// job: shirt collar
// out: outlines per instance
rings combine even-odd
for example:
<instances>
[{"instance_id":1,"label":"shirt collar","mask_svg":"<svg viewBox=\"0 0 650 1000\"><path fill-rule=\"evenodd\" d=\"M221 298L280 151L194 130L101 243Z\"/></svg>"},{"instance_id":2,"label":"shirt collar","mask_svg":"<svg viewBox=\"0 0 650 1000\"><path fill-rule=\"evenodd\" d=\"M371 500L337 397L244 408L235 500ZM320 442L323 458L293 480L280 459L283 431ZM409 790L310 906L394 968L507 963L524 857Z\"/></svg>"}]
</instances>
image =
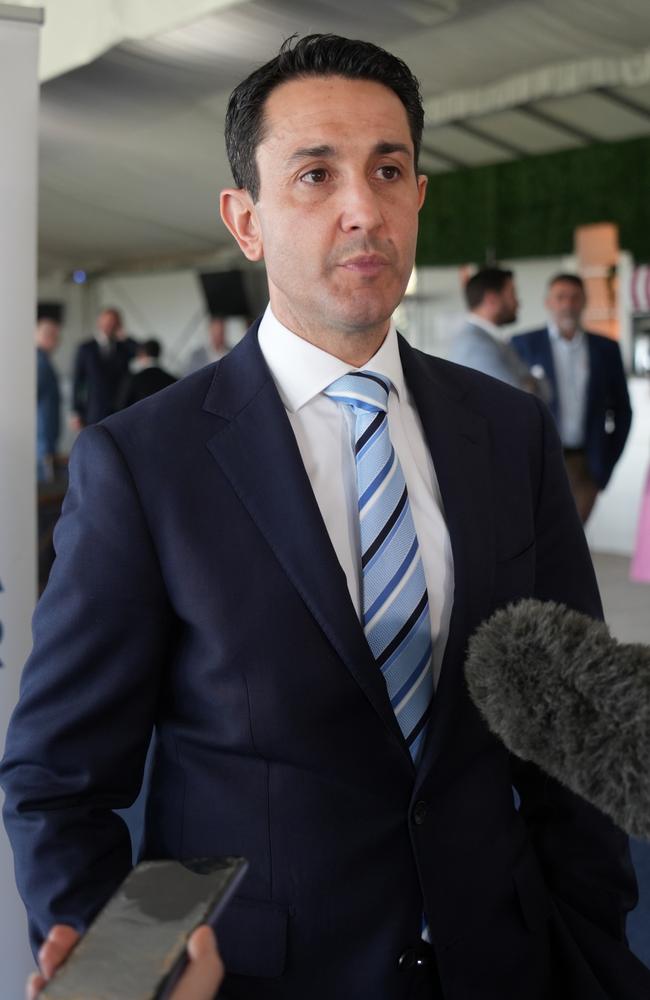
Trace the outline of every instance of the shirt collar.
<instances>
[{"instance_id":1,"label":"shirt collar","mask_svg":"<svg viewBox=\"0 0 650 1000\"><path fill-rule=\"evenodd\" d=\"M277 320L269 304L261 321L258 332L259 345L286 409L294 413L311 400L338 378L351 371L366 370L375 372L388 378L399 397L403 395L405 386L395 325L391 319L388 333L379 349L369 361L359 369L326 352L295 334Z\"/></svg>"},{"instance_id":2,"label":"shirt collar","mask_svg":"<svg viewBox=\"0 0 650 1000\"><path fill-rule=\"evenodd\" d=\"M561 335L558 325L553 321L548 321L548 327L549 335L553 341L565 344L569 348L573 348L574 349L581 345L584 339L584 331L579 326L573 338L568 340Z\"/></svg>"}]
</instances>

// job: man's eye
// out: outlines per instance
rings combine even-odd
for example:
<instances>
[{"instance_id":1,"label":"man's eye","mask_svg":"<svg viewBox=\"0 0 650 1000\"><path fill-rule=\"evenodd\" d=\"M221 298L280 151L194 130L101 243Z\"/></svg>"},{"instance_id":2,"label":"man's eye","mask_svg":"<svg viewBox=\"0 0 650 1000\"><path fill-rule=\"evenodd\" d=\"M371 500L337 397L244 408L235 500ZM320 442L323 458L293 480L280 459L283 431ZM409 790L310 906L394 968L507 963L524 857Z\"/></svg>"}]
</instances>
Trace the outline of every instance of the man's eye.
<instances>
[{"instance_id":1,"label":"man's eye","mask_svg":"<svg viewBox=\"0 0 650 1000\"><path fill-rule=\"evenodd\" d=\"M393 180L400 176L401 172L400 168L394 165L383 165L378 168L378 170L384 180Z\"/></svg>"},{"instance_id":2,"label":"man's eye","mask_svg":"<svg viewBox=\"0 0 650 1000\"><path fill-rule=\"evenodd\" d=\"M326 180L328 175L326 170L323 168L317 168L307 172L300 177L300 180L310 184L318 184L322 183Z\"/></svg>"}]
</instances>

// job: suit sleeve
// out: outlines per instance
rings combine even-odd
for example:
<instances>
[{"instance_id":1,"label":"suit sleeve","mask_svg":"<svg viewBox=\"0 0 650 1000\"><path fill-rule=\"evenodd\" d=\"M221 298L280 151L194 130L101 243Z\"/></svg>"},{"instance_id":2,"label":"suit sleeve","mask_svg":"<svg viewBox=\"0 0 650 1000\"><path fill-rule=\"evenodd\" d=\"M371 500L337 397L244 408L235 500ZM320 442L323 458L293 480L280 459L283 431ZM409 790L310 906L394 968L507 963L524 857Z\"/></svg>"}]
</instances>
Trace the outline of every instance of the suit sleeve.
<instances>
[{"instance_id":1,"label":"suit sleeve","mask_svg":"<svg viewBox=\"0 0 650 1000\"><path fill-rule=\"evenodd\" d=\"M611 356L608 362L611 395L608 403L614 418L614 428L609 438L610 453L608 457L609 469L613 468L623 451L631 425L632 413L627 384L620 350L617 344L612 342L610 350Z\"/></svg>"},{"instance_id":2,"label":"suit sleeve","mask_svg":"<svg viewBox=\"0 0 650 1000\"><path fill-rule=\"evenodd\" d=\"M65 922L83 930L131 868L131 843L125 823L112 811L132 804L139 791L154 719L162 669L168 658L172 620L155 551L131 475L108 430L96 425L82 432L72 453L69 489L55 536L57 555L50 580L33 620L34 647L23 674L19 701L10 723L0 775L5 792L5 821L14 852L17 884L28 911L32 941L36 947L54 922Z\"/></svg>"},{"instance_id":3,"label":"suit sleeve","mask_svg":"<svg viewBox=\"0 0 650 1000\"><path fill-rule=\"evenodd\" d=\"M478 371L497 379L516 388L521 388L521 381L516 374L505 362L500 355L496 346L487 342L461 336L452 347L449 358L453 362Z\"/></svg>"},{"instance_id":4,"label":"suit sleeve","mask_svg":"<svg viewBox=\"0 0 650 1000\"><path fill-rule=\"evenodd\" d=\"M561 900L564 914L575 914L576 922L588 921L619 941L624 939L625 915L637 903L636 883L630 859L627 838L607 817L531 764L512 757L513 783L521 796L521 814L526 822L550 889L556 898ZM565 604L595 618L602 618L602 610L595 577L584 535L570 492L564 468L559 438L547 409L535 401L542 417L543 455L536 514L536 598Z\"/></svg>"},{"instance_id":5,"label":"suit sleeve","mask_svg":"<svg viewBox=\"0 0 650 1000\"><path fill-rule=\"evenodd\" d=\"M524 335L516 335L511 338L509 342L511 346L516 352L520 358L529 368L532 367L532 362L531 353L529 346L528 338Z\"/></svg>"}]
</instances>

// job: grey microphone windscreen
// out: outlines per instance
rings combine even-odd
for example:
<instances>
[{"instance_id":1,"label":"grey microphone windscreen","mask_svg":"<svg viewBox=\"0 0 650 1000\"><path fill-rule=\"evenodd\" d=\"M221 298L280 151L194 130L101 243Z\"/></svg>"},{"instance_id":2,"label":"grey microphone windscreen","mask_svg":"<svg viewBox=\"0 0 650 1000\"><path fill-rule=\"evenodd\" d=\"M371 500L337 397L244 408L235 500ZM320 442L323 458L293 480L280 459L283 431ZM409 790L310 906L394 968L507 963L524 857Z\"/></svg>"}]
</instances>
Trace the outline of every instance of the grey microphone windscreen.
<instances>
[{"instance_id":1,"label":"grey microphone windscreen","mask_svg":"<svg viewBox=\"0 0 650 1000\"><path fill-rule=\"evenodd\" d=\"M516 756L532 762L604 812L630 834L650 839L650 646L622 644L612 638L605 624L551 602L524 600L494 614L470 639L465 675L471 697L490 728Z\"/></svg>"}]
</instances>

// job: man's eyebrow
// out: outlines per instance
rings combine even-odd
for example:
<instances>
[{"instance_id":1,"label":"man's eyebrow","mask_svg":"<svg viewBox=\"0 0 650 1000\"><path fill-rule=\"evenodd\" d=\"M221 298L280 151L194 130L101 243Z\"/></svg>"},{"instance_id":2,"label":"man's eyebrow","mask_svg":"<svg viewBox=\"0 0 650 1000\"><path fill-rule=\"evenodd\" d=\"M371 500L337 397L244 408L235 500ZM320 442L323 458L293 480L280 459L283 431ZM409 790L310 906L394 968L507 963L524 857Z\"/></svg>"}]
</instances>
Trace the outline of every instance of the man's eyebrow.
<instances>
[{"instance_id":1,"label":"man's eyebrow","mask_svg":"<svg viewBox=\"0 0 650 1000\"><path fill-rule=\"evenodd\" d=\"M315 158L325 158L334 156L337 153L335 147L326 144L309 147L302 147L294 150L288 160L290 164L301 160Z\"/></svg>"},{"instance_id":2,"label":"man's eyebrow","mask_svg":"<svg viewBox=\"0 0 650 1000\"><path fill-rule=\"evenodd\" d=\"M311 159L330 158L337 155L337 148L329 144L322 144L308 147L301 147L293 151L288 160L289 165L302 160ZM376 143L372 150L373 155L389 155L395 153L402 153L410 157L413 152L407 144L400 142L394 142L385 140Z\"/></svg>"},{"instance_id":3,"label":"man's eyebrow","mask_svg":"<svg viewBox=\"0 0 650 1000\"><path fill-rule=\"evenodd\" d=\"M388 155L394 153L403 153L410 157L412 153L411 149L406 144L399 142L381 141L375 145L373 152L379 155Z\"/></svg>"}]
</instances>

